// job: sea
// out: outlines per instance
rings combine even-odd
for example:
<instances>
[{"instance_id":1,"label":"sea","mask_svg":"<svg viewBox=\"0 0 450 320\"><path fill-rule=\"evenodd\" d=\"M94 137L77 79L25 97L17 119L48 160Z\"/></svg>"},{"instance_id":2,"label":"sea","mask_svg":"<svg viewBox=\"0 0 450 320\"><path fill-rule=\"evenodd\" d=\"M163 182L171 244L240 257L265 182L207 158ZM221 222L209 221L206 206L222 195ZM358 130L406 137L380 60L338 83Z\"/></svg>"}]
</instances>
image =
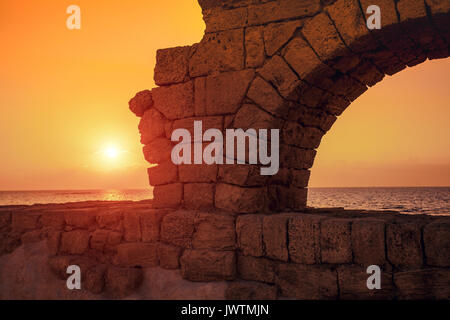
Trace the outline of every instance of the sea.
<instances>
[{"instance_id":1,"label":"sea","mask_svg":"<svg viewBox=\"0 0 450 320\"><path fill-rule=\"evenodd\" d=\"M450 214L450 187L360 187L356 188L309 188L308 195L308 206L315 207L342 207L346 209L360 209L396 211L407 214L421 214L446 215ZM0 205L25 205L55 203L64 203L96 200L105 201L137 201L149 199L153 197L152 189L139 189L137 190L68 190L46 191L0 191Z\"/></svg>"}]
</instances>

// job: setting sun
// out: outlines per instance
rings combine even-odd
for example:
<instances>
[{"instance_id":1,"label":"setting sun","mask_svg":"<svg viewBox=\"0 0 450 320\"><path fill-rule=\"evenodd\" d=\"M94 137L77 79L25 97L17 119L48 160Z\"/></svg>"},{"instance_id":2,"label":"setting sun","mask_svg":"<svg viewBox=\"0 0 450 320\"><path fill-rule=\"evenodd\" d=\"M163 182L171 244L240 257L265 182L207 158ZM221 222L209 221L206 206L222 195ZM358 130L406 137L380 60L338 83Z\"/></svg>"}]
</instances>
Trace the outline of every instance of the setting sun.
<instances>
[{"instance_id":1,"label":"setting sun","mask_svg":"<svg viewBox=\"0 0 450 320\"><path fill-rule=\"evenodd\" d=\"M119 154L119 151L116 147L110 146L111 147L107 147L104 152L107 157L112 159L113 158L117 158Z\"/></svg>"}]
</instances>

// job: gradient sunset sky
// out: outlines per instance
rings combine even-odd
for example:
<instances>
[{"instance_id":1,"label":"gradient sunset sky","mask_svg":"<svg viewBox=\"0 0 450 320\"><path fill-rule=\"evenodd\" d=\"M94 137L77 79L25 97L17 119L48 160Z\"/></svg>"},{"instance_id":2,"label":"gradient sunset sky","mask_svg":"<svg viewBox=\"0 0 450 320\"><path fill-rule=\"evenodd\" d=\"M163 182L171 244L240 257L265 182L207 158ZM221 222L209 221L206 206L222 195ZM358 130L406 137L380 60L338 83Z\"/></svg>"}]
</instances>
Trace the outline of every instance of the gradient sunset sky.
<instances>
[{"instance_id":1,"label":"gradient sunset sky","mask_svg":"<svg viewBox=\"0 0 450 320\"><path fill-rule=\"evenodd\" d=\"M135 1L87 0L65 1L43 0L0 0L0 34L3 44L0 54L0 190L135 188L148 188L146 164L143 157L137 127L139 120L128 109L127 101L138 91L154 87L153 73L156 49L193 44L200 41L205 27L197 0L143 0ZM450 186L450 90L450 59L427 62L387 78L356 100L343 114L322 141L312 172L310 186ZM81 7L82 30L67 30L66 25L66 8L73 3ZM112 148L118 150L117 157L108 157L106 151Z\"/></svg>"}]
</instances>

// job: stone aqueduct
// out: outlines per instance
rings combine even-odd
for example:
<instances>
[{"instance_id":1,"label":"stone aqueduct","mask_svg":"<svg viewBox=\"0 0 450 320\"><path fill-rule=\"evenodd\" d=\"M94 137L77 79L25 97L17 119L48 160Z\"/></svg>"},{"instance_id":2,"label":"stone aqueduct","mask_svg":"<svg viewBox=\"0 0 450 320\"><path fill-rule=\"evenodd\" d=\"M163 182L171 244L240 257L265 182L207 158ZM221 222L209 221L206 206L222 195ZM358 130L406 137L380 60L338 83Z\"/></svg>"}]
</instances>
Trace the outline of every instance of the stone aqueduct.
<instances>
[{"instance_id":1,"label":"stone aqueduct","mask_svg":"<svg viewBox=\"0 0 450 320\"><path fill-rule=\"evenodd\" d=\"M150 184L154 186L154 200L137 203L75 204L10 208L0 208L0 298L100 298L109 297L262 299L292 298L303 299L450 299L450 216L416 216L364 211L346 211L338 208L316 209L305 207L309 172L321 138L351 102L383 78L429 59L447 58L450 39L450 2L446 0L200 0L206 23L206 32L201 42L192 46L158 50L155 74L156 88L138 93L130 102L130 109L142 119L139 125L145 158L155 166L149 169ZM276 176L261 176L257 165L174 165L171 161L171 132L177 128L192 129L194 120L202 120L204 128L252 128L281 129L280 170ZM48 276L42 286L34 290L21 284L25 278L14 259L34 261L35 252L27 247L45 239L47 244L48 266L61 280ZM66 268L70 264L80 265L83 271L81 295L65 291ZM379 5L382 15L382 30L367 30L364 9L373 4ZM366 267L377 264L382 270L382 290L368 290Z\"/></svg>"},{"instance_id":2,"label":"stone aqueduct","mask_svg":"<svg viewBox=\"0 0 450 320\"><path fill-rule=\"evenodd\" d=\"M191 209L202 209L214 207L239 213L297 210L305 207L309 172L322 137L351 102L385 77L428 60L448 57L449 30L448 1L394 0L374 1L370 0L310 1L288 0L271 1L263 0L221 1L201 1L207 31L200 43L190 46L158 50L154 79L159 87L139 93L130 103L132 111L143 118L139 126L146 160L159 166L149 169L150 184L154 186L155 205L162 207L183 207ZM280 170L274 177L261 176L257 167L249 165L173 165L170 156L173 144L170 140L173 129L181 128L192 129L194 120L203 120L203 129L216 128L223 130L229 128L280 129ZM370 31L366 26L365 8L374 3L381 8L382 29Z\"/></svg>"}]
</instances>

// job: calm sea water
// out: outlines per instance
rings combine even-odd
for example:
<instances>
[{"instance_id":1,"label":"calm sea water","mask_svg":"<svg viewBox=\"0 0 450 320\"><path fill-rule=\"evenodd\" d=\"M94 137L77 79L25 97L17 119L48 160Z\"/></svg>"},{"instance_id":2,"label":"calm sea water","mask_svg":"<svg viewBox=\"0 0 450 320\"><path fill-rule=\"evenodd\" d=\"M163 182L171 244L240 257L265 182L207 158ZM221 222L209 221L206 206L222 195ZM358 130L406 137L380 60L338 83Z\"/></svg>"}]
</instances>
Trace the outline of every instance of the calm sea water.
<instances>
[{"instance_id":1,"label":"calm sea water","mask_svg":"<svg viewBox=\"0 0 450 320\"><path fill-rule=\"evenodd\" d=\"M392 188L309 188L308 205L314 207L342 207L349 209L392 210L412 214L450 214L450 187L422 187ZM39 203L62 203L95 200L118 201L125 200L138 201L152 198L152 190L70 190L66 191L0 191L0 205L27 205Z\"/></svg>"}]
</instances>

